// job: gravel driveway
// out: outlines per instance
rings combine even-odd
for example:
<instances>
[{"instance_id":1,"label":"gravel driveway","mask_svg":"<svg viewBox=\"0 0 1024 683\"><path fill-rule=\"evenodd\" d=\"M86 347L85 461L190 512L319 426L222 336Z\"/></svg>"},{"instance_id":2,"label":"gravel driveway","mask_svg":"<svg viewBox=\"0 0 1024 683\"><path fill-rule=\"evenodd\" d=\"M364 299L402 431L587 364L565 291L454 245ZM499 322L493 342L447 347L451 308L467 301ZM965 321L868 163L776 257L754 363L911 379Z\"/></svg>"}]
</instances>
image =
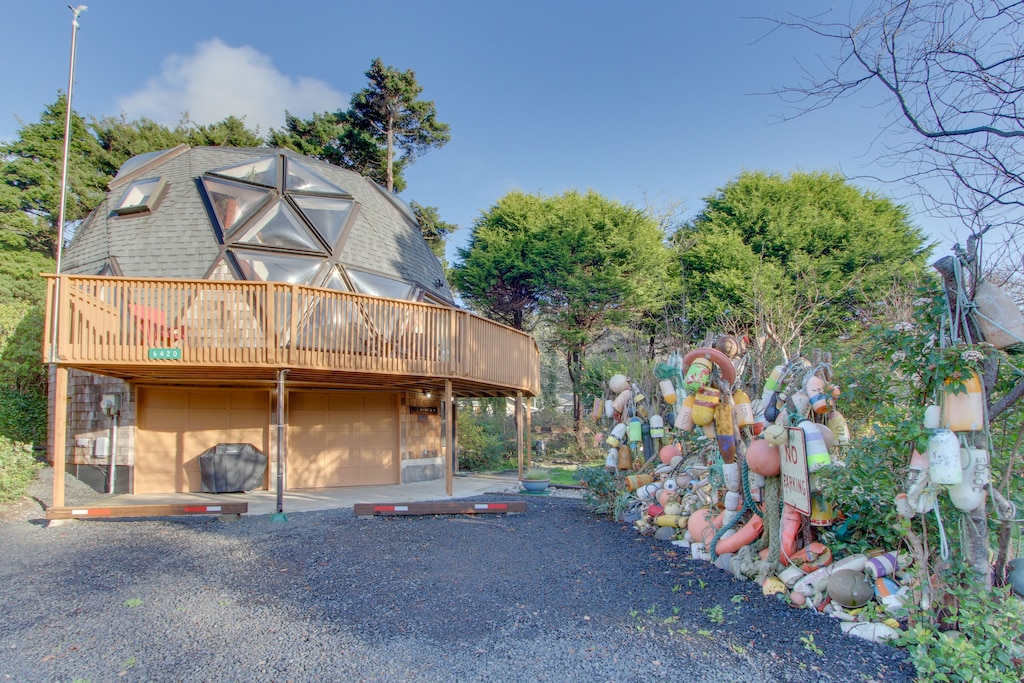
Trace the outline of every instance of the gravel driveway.
<instances>
[{"instance_id":1,"label":"gravel driveway","mask_svg":"<svg viewBox=\"0 0 1024 683\"><path fill-rule=\"evenodd\" d=\"M355 518L350 509L288 515L289 522L271 522L269 516L247 516L234 523L203 517L77 522L52 529L9 513L0 524L0 680L104 683L112 681L415 681L485 681L624 682L659 680L699 682L843 681L913 681L913 669L900 650L843 635L834 620L763 597L758 587L610 521L593 517L579 499L529 496L527 513L508 515ZM524 496L486 496L486 500L522 500Z\"/></svg>"}]
</instances>

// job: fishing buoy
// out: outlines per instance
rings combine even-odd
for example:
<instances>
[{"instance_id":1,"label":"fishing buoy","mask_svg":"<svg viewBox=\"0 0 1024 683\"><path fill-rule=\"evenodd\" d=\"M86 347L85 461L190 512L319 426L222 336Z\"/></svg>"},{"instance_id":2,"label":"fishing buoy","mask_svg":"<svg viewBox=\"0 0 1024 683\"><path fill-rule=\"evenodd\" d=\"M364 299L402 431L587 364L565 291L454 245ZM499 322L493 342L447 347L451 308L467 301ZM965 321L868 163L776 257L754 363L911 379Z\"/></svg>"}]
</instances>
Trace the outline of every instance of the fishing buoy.
<instances>
[{"instance_id":1,"label":"fishing buoy","mask_svg":"<svg viewBox=\"0 0 1024 683\"><path fill-rule=\"evenodd\" d=\"M671 380L667 379L659 381L659 388L661 392L663 400L670 405L674 405L677 400L677 393Z\"/></svg>"},{"instance_id":2,"label":"fishing buoy","mask_svg":"<svg viewBox=\"0 0 1024 683\"><path fill-rule=\"evenodd\" d=\"M778 405L778 401L779 393L775 391L771 391L766 399L763 399L764 409L764 416L768 423L773 423L778 419L780 412Z\"/></svg>"},{"instance_id":3,"label":"fishing buoy","mask_svg":"<svg viewBox=\"0 0 1024 683\"><path fill-rule=\"evenodd\" d=\"M622 374L615 374L609 379L608 386L615 394L620 394L624 391L630 389L630 384L628 378Z\"/></svg>"},{"instance_id":4,"label":"fishing buoy","mask_svg":"<svg viewBox=\"0 0 1024 683\"><path fill-rule=\"evenodd\" d=\"M654 414L649 419L650 436L655 439L662 439L665 435L664 420L660 414Z\"/></svg>"},{"instance_id":5,"label":"fishing buoy","mask_svg":"<svg viewBox=\"0 0 1024 683\"><path fill-rule=\"evenodd\" d=\"M826 424L833 434L835 446L845 446L849 445L851 441L851 437L847 421L840 411L834 411L828 413L826 420Z\"/></svg>"},{"instance_id":6,"label":"fishing buoy","mask_svg":"<svg viewBox=\"0 0 1024 683\"><path fill-rule=\"evenodd\" d=\"M965 512L977 509L985 501L986 493L985 487L989 482L990 475L988 454L986 450L973 448L961 448L962 470L962 481L958 484L949 487L949 494L954 506Z\"/></svg>"},{"instance_id":7,"label":"fishing buoy","mask_svg":"<svg viewBox=\"0 0 1024 683\"><path fill-rule=\"evenodd\" d=\"M971 373L958 393L953 393L949 387L951 383L948 379L943 394L944 398L942 426L955 432L978 431L984 429L984 397L980 377L975 373Z\"/></svg>"},{"instance_id":8,"label":"fishing buoy","mask_svg":"<svg viewBox=\"0 0 1024 683\"><path fill-rule=\"evenodd\" d=\"M678 445L674 444L670 444L662 447L659 452L659 457L662 463L666 465L671 465L675 457L681 456L682 452Z\"/></svg>"},{"instance_id":9,"label":"fishing buoy","mask_svg":"<svg viewBox=\"0 0 1024 683\"><path fill-rule=\"evenodd\" d=\"M1010 296L996 285L984 281L976 287L974 301L976 307L974 316L980 331L985 340L999 350L1024 341L1024 315Z\"/></svg>"},{"instance_id":10,"label":"fishing buoy","mask_svg":"<svg viewBox=\"0 0 1024 683\"><path fill-rule=\"evenodd\" d=\"M778 476L781 470L781 456L778 446L769 442L766 438L752 440L747 449L746 456L747 467L750 471L765 477Z\"/></svg>"},{"instance_id":11,"label":"fishing buoy","mask_svg":"<svg viewBox=\"0 0 1024 683\"><path fill-rule=\"evenodd\" d=\"M690 364L684 378L684 385L690 392L695 392L710 382L713 369L713 362L708 358L699 357L694 359Z\"/></svg>"},{"instance_id":12,"label":"fishing buoy","mask_svg":"<svg viewBox=\"0 0 1024 683\"><path fill-rule=\"evenodd\" d=\"M719 452L725 464L735 463L736 455L736 443L734 434L733 409L728 403L721 401L715 406L714 417Z\"/></svg>"},{"instance_id":13,"label":"fishing buoy","mask_svg":"<svg viewBox=\"0 0 1024 683\"><path fill-rule=\"evenodd\" d=\"M639 443L642 439L642 420L637 417L632 417L627 426L627 438L630 443Z\"/></svg>"},{"instance_id":14,"label":"fishing buoy","mask_svg":"<svg viewBox=\"0 0 1024 683\"><path fill-rule=\"evenodd\" d=\"M800 416L807 416L810 409L810 399L807 394L802 391L798 391L793 393L789 400L793 405L795 413Z\"/></svg>"},{"instance_id":15,"label":"fishing buoy","mask_svg":"<svg viewBox=\"0 0 1024 683\"><path fill-rule=\"evenodd\" d=\"M626 389L617 395L612 404L615 412L622 413L629 402L632 398L632 390Z\"/></svg>"},{"instance_id":16,"label":"fishing buoy","mask_svg":"<svg viewBox=\"0 0 1024 683\"><path fill-rule=\"evenodd\" d=\"M619 446L618 450L617 469L625 471L632 468L632 451L628 445L623 444Z\"/></svg>"},{"instance_id":17,"label":"fishing buoy","mask_svg":"<svg viewBox=\"0 0 1024 683\"><path fill-rule=\"evenodd\" d=\"M806 449L806 459L809 472L813 472L831 463L831 459L825 444L822 434L815 424L809 420L804 420L797 426L804 432Z\"/></svg>"},{"instance_id":18,"label":"fishing buoy","mask_svg":"<svg viewBox=\"0 0 1024 683\"><path fill-rule=\"evenodd\" d=\"M822 415L828 412L829 408L829 397L825 392L825 385L824 380L817 376L812 374L807 377L804 386L804 391L809 398L810 408L816 414Z\"/></svg>"},{"instance_id":19,"label":"fishing buoy","mask_svg":"<svg viewBox=\"0 0 1024 683\"><path fill-rule=\"evenodd\" d=\"M954 485L961 483L963 476L961 461L959 441L955 433L948 429L938 429L929 437L927 451L930 481L934 484Z\"/></svg>"},{"instance_id":20,"label":"fishing buoy","mask_svg":"<svg viewBox=\"0 0 1024 683\"><path fill-rule=\"evenodd\" d=\"M731 359L736 357L740 354L741 348L739 343L736 338L730 335L722 335L716 339L713 346L717 350L723 353Z\"/></svg>"},{"instance_id":21,"label":"fishing buoy","mask_svg":"<svg viewBox=\"0 0 1024 683\"><path fill-rule=\"evenodd\" d=\"M618 448L621 444L622 440L626 433L628 427L623 423L618 423L613 428L611 432L606 439L606 444L613 448Z\"/></svg>"},{"instance_id":22,"label":"fishing buoy","mask_svg":"<svg viewBox=\"0 0 1024 683\"><path fill-rule=\"evenodd\" d=\"M741 429L753 426L755 422L753 409L748 395L743 391L738 389L733 394L734 407L736 423Z\"/></svg>"},{"instance_id":23,"label":"fishing buoy","mask_svg":"<svg viewBox=\"0 0 1024 683\"><path fill-rule=\"evenodd\" d=\"M764 439L773 446L780 446L788 442L788 433L786 427L776 424L769 424L764 431Z\"/></svg>"},{"instance_id":24,"label":"fishing buoy","mask_svg":"<svg viewBox=\"0 0 1024 683\"><path fill-rule=\"evenodd\" d=\"M924 417L922 423L925 429L936 429L940 428L942 417L942 413L941 408L937 405L932 404L925 408Z\"/></svg>"},{"instance_id":25,"label":"fishing buoy","mask_svg":"<svg viewBox=\"0 0 1024 683\"><path fill-rule=\"evenodd\" d=\"M618 452L617 447L611 447L608 452L605 463L605 468L608 470L614 470L617 468L618 456Z\"/></svg>"},{"instance_id":26,"label":"fishing buoy","mask_svg":"<svg viewBox=\"0 0 1024 683\"><path fill-rule=\"evenodd\" d=\"M687 368L698 359L710 360L718 369L720 377L726 384L730 385L735 382L736 376L736 370L728 356L717 349L704 347L692 350L685 355L682 362L683 367Z\"/></svg>"},{"instance_id":27,"label":"fishing buoy","mask_svg":"<svg viewBox=\"0 0 1024 683\"><path fill-rule=\"evenodd\" d=\"M701 387L695 397L692 413L692 417L694 424L704 427L712 424L715 418L715 409L720 400L721 392L717 389L710 387Z\"/></svg>"},{"instance_id":28,"label":"fishing buoy","mask_svg":"<svg viewBox=\"0 0 1024 683\"><path fill-rule=\"evenodd\" d=\"M609 419L613 418L615 414L615 411L612 399L605 400L605 417Z\"/></svg>"},{"instance_id":29,"label":"fishing buoy","mask_svg":"<svg viewBox=\"0 0 1024 683\"><path fill-rule=\"evenodd\" d=\"M765 382L764 387L764 391L769 393L777 391L781 388L781 381L785 370L785 366L779 365L774 368Z\"/></svg>"},{"instance_id":30,"label":"fishing buoy","mask_svg":"<svg viewBox=\"0 0 1024 683\"><path fill-rule=\"evenodd\" d=\"M680 407L675 419L674 424L675 428L685 432L692 430L695 424L692 418L692 414L696 396L692 394L685 397L681 403Z\"/></svg>"},{"instance_id":31,"label":"fishing buoy","mask_svg":"<svg viewBox=\"0 0 1024 683\"><path fill-rule=\"evenodd\" d=\"M654 482L653 476L648 474L634 474L625 477L625 483L627 490L631 492L635 491L642 486L645 486Z\"/></svg>"}]
</instances>

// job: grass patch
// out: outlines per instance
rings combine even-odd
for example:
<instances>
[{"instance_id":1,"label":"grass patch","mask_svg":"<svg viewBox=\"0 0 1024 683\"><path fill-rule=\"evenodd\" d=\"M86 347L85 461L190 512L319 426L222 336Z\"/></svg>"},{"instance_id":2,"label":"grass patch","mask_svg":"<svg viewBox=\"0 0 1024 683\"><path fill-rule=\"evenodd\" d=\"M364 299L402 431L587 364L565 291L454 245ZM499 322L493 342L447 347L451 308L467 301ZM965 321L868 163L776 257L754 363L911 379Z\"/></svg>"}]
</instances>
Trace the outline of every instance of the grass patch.
<instances>
[{"instance_id":1,"label":"grass patch","mask_svg":"<svg viewBox=\"0 0 1024 683\"><path fill-rule=\"evenodd\" d=\"M41 464L34 456L30 446L12 441L0 435L0 503L12 502L21 498L24 494L28 486L34 479Z\"/></svg>"},{"instance_id":2,"label":"grass patch","mask_svg":"<svg viewBox=\"0 0 1024 683\"><path fill-rule=\"evenodd\" d=\"M578 465L543 465L549 472L551 485L571 486L579 486L579 482L575 478L575 473L580 467L593 466L603 466L603 462L598 462L586 463ZM539 465L541 463L534 463Z\"/></svg>"}]
</instances>

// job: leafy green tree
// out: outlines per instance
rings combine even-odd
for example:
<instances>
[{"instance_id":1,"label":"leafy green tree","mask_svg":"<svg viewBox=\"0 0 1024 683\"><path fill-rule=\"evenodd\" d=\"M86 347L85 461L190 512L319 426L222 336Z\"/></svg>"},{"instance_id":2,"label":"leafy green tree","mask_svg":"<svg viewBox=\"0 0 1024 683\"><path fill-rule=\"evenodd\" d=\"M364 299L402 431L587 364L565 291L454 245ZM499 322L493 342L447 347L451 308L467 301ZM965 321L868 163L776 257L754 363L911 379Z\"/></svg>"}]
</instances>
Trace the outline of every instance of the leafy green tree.
<instances>
[{"instance_id":1,"label":"leafy green tree","mask_svg":"<svg viewBox=\"0 0 1024 683\"><path fill-rule=\"evenodd\" d=\"M431 249L441 262L445 264L445 248L448 236L459 227L454 224L441 220L437 207L420 205L417 201L410 201L409 205L419 224L424 238Z\"/></svg>"},{"instance_id":2,"label":"leafy green tree","mask_svg":"<svg viewBox=\"0 0 1024 683\"><path fill-rule=\"evenodd\" d=\"M385 150L385 187L390 191L395 191L395 164L407 164L430 148L441 147L450 140L449 125L438 121L434 101L419 99L423 89L418 83L412 69L401 71L385 64L377 57L365 74L370 81L369 85L352 96L348 121L355 130L366 134Z\"/></svg>"},{"instance_id":3,"label":"leafy green tree","mask_svg":"<svg viewBox=\"0 0 1024 683\"><path fill-rule=\"evenodd\" d=\"M422 90L412 70L401 71L384 65L378 57L365 74L369 80L368 86L352 95L349 109L344 111L316 113L309 119L302 119L286 112L285 128L270 130L267 141L270 146L288 148L333 164L354 170L376 181L392 192L400 192L407 186L402 174L408 164L431 148L444 146L450 139L449 126L437 120L434 102L420 99Z\"/></svg>"},{"instance_id":4,"label":"leafy green tree","mask_svg":"<svg viewBox=\"0 0 1024 683\"><path fill-rule=\"evenodd\" d=\"M837 173L794 173L789 176L747 171L705 200L703 211L674 237L681 264L687 312L700 331L710 331L727 316L775 342L783 354L798 351L807 334L835 336L858 315L859 310L888 290L897 276L912 279L923 271L928 249L919 230L910 224L904 207L853 186Z\"/></svg>"},{"instance_id":5,"label":"leafy green tree","mask_svg":"<svg viewBox=\"0 0 1024 683\"><path fill-rule=\"evenodd\" d=\"M172 148L187 141L180 129L172 130L147 118L128 121L125 115L118 117L106 117L92 121L89 127L107 154L104 170L107 175L112 177L127 160L137 155L153 151Z\"/></svg>"},{"instance_id":6,"label":"leafy green tree","mask_svg":"<svg viewBox=\"0 0 1024 683\"><path fill-rule=\"evenodd\" d=\"M511 192L485 213L474 227L469 246L460 251L461 262L454 266L453 277L462 297L483 314L524 330L537 319L544 320L547 340L563 357L574 394L574 420L578 441L582 432L582 411L580 402L587 348L608 326L634 323L650 311L660 309L674 294L670 278L671 258L658 223L642 211L605 198L594 192L583 194L573 191L552 198Z\"/></svg>"},{"instance_id":7,"label":"leafy green tree","mask_svg":"<svg viewBox=\"0 0 1024 683\"><path fill-rule=\"evenodd\" d=\"M25 249L47 254L56 254L56 233L59 211L63 155L66 97L62 95L43 111L40 121L23 126L16 140L0 146L0 245L13 249ZM78 114L72 112L65 226L83 218L103 199L108 178L105 172L104 153L96 138L90 134L87 124Z\"/></svg>"},{"instance_id":8,"label":"leafy green tree","mask_svg":"<svg viewBox=\"0 0 1024 683\"><path fill-rule=\"evenodd\" d=\"M264 145L264 141L257 130L248 129L245 125L244 117L230 115L220 121L208 125L192 124L187 127L187 142L192 146L260 147Z\"/></svg>"}]
</instances>

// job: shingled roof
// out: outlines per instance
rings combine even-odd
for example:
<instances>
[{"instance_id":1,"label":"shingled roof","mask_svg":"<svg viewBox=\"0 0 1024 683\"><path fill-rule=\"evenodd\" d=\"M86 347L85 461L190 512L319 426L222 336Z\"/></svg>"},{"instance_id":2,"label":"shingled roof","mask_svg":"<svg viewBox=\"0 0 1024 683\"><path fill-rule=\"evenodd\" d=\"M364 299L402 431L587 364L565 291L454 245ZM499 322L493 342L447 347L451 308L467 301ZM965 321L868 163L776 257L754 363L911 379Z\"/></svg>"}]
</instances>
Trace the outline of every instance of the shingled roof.
<instances>
[{"instance_id":1,"label":"shingled roof","mask_svg":"<svg viewBox=\"0 0 1024 683\"><path fill-rule=\"evenodd\" d=\"M360 174L280 148L180 147L142 155L129 160L110 184L106 198L81 224L64 253L62 272L163 278L274 279L318 286L338 286L338 265L345 271L346 289L403 298L423 298L454 304L441 264L426 243L411 211L401 199ZM224 199L235 203L230 212L224 209ZM239 212L235 194L246 207Z\"/></svg>"}]
</instances>

